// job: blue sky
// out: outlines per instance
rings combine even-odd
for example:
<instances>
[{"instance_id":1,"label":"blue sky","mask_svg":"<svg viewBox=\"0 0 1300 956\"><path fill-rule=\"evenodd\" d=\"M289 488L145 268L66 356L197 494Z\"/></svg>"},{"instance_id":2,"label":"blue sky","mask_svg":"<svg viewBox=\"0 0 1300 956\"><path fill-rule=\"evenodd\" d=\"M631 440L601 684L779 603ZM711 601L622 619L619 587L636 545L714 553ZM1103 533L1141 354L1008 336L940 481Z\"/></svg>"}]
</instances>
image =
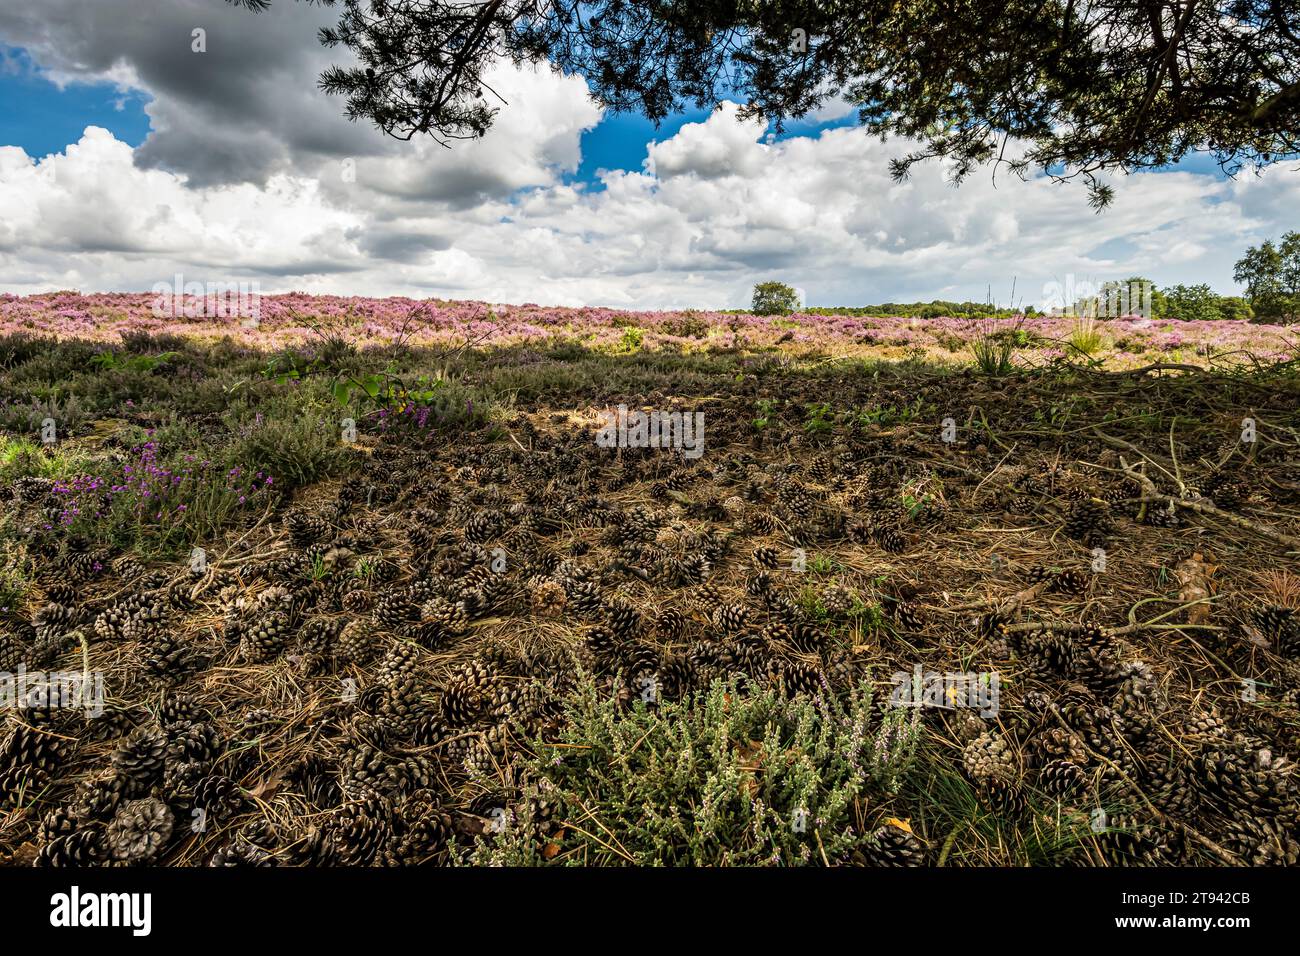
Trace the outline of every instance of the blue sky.
<instances>
[{"instance_id":1,"label":"blue sky","mask_svg":"<svg viewBox=\"0 0 1300 956\"><path fill-rule=\"evenodd\" d=\"M587 184L589 188L599 188L598 171L618 169L632 171L642 169L648 143L665 141L675 135L686 123L700 123L708 118L709 110L693 109L663 121L657 128L652 122L636 114L606 114L599 124L582 135L582 161L573 179ZM854 125L855 117L849 116L841 119L822 123L808 121L789 123L776 140L804 135L813 135L822 130Z\"/></svg>"},{"instance_id":2,"label":"blue sky","mask_svg":"<svg viewBox=\"0 0 1300 956\"><path fill-rule=\"evenodd\" d=\"M136 91L121 92L112 83L70 83L62 89L36 69L24 50L13 48L0 48L0 102L5 106L0 112L0 144L22 147L33 158L64 151L66 146L79 140L86 126L95 125L109 129L119 139L133 146L141 145L149 131L149 119L144 110L147 97Z\"/></svg>"}]
</instances>

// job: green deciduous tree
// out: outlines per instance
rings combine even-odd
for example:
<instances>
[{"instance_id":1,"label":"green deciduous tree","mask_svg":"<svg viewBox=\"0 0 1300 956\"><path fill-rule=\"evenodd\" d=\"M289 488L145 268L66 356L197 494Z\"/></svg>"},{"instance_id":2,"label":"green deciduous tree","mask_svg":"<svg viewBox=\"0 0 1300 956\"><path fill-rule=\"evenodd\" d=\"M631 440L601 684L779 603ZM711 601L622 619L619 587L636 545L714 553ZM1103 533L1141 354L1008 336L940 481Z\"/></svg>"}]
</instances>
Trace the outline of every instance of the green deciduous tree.
<instances>
[{"instance_id":1,"label":"green deciduous tree","mask_svg":"<svg viewBox=\"0 0 1300 956\"><path fill-rule=\"evenodd\" d=\"M1278 244L1269 239L1257 247L1250 247L1242 258L1235 264L1234 279L1246 286L1246 297L1257 321L1274 322L1294 322L1300 313L1300 232L1291 231L1285 234Z\"/></svg>"},{"instance_id":2,"label":"green deciduous tree","mask_svg":"<svg viewBox=\"0 0 1300 956\"><path fill-rule=\"evenodd\" d=\"M1224 317L1221 305L1221 298L1207 283L1190 286L1181 284L1162 289L1166 306L1160 316L1187 321L1196 321L1219 320Z\"/></svg>"},{"instance_id":3,"label":"green deciduous tree","mask_svg":"<svg viewBox=\"0 0 1300 956\"><path fill-rule=\"evenodd\" d=\"M983 164L1003 165L1020 176L1036 168L1058 179L1083 177L1097 206L1108 203L1112 192L1099 173L1164 166L1194 151L1208 152L1230 171L1300 156L1300 4L1278 0L900 0L492 0L476 3L447 0L307 0L340 9L339 22L319 34L326 47L346 46L356 62L331 67L319 78L322 89L345 98L347 116L371 121L391 136L432 135L444 140L482 136L496 112L486 72L497 61L540 62L585 78L596 101L607 109L638 112L657 122L689 105L710 107L726 96L743 102L742 114L780 121L806 116L835 96L856 105L860 121L872 134L907 137L921 146L892 162L900 180L918 160L944 156L956 182ZM265 9L272 0L227 0L252 9Z\"/></svg>"},{"instance_id":4,"label":"green deciduous tree","mask_svg":"<svg viewBox=\"0 0 1300 956\"><path fill-rule=\"evenodd\" d=\"M797 311L801 305L798 294L791 286L775 281L770 281L754 285L751 311L758 315L787 315Z\"/></svg>"},{"instance_id":5,"label":"green deciduous tree","mask_svg":"<svg viewBox=\"0 0 1300 956\"><path fill-rule=\"evenodd\" d=\"M1252 319L1254 315L1252 308L1244 297L1236 296L1222 296L1219 301L1221 316L1224 320L1247 321Z\"/></svg>"}]
</instances>

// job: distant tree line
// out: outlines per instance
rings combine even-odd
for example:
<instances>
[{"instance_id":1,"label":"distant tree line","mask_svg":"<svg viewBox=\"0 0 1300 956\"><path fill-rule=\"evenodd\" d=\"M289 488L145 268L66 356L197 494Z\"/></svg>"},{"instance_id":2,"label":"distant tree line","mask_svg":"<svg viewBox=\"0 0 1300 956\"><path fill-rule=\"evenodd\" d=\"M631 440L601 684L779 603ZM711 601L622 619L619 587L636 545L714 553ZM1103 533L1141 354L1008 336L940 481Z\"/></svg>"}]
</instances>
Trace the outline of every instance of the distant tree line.
<instances>
[{"instance_id":1,"label":"distant tree line","mask_svg":"<svg viewBox=\"0 0 1300 956\"><path fill-rule=\"evenodd\" d=\"M1104 304L1117 300L1116 291L1150 288L1150 318L1157 320L1208 321L1231 320L1289 324L1300 320L1300 232L1290 231L1277 241L1269 240L1250 248L1235 265L1234 280L1247 286L1245 296L1217 294L1208 284L1158 286L1141 275L1102 284L1097 295L1070 303L1068 311L1105 318L1119 315ZM1023 308L999 306L986 302L935 300L926 302L894 303L848 307L821 307L801 309L805 314L873 317L960 318L999 318L1017 315L1035 316L1041 313L1032 306ZM756 284L750 312L761 315L790 314L801 310L796 289L775 281ZM1137 311L1137 299L1133 299L1131 311Z\"/></svg>"},{"instance_id":2,"label":"distant tree line","mask_svg":"<svg viewBox=\"0 0 1300 956\"><path fill-rule=\"evenodd\" d=\"M1003 318L1021 314L1038 315L1037 310L1032 307L1023 310L970 301L959 302L944 300L935 300L924 302L900 303L891 302L857 307L829 308L809 308L803 311L809 314L822 315L845 315L865 317L913 317L927 319L943 317L966 318Z\"/></svg>"}]
</instances>

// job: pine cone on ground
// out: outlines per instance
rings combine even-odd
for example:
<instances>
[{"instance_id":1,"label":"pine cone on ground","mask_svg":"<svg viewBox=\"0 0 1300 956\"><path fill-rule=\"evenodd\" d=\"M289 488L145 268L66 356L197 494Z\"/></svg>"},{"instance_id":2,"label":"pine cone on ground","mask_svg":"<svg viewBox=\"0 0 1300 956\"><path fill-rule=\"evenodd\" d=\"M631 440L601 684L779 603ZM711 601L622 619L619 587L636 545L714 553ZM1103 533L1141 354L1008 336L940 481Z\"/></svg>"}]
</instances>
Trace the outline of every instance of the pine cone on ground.
<instances>
[{"instance_id":1,"label":"pine cone on ground","mask_svg":"<svg viewBox=\"0 0 1300 956\"><path fill-rule=\"evenodd\" d=\"M246 624L241 636L239 649L241 658L248 663L257 663L272 660L282 652L287 643L290 632L290 619L288 613L280 611L260 616Z\"/></svg>"},{"instance_id":2,"label":"pine cone on ground","mask_svg":"<svg viewBox=\"0 0 1300 956\"><path fill-rule=\"evenodd\" d=\"M173 684L178 683L201 666L203 660L181 634L170 629L159 629L146 639L142 648L141 662L146 673L166 683Z\"/></svg>"},{"instance_id":3,"label":"pine cone on ground","mask_svg":"<svg viewBox=\"0 0 1300 956\"><path fill-rule=\"evenodd\" d=\"M420 605L421 620L411 631L411 635L423 646L430 649L437 649L448 641L463 635L469 629L471 615L470 610L465 601L452 602L441 598L435 598Z\"/></svg>"},{"instance_id":4,"label":"pine cone on ground","mask_svg":"<svg viewBox=\"0 0 1300 956\"><path fill-rule=\"evenodd\" d=\"M641 615L633 606L623 601L610 602L606 612L606 617L609 627L617 638L621 641L631 640L640 632L642 625Z\"/></svg>"},{"instance_id":5,"label":"pine cone on ground","mask_svg":"<svg viewBox=\"0 0 1300 956\"><path fill-rule=\"evenodd\" d=\"M1087 747L1080 736L1067 728L1049 725L1029 740L1029 753L1040 766L1061 759L1082 765L1088 761Z\"/></svg>"},{"instance_id":6,"label":"pine cone on ground","mask_svg":"<svg viewBox=\"0 0 1300 956\"><path fill-rule=\"evenodd\" d=\"M364 619L348 622L341 632L335 646L336 652L340 659L348 663L362 665L369 662L378 654L379 646L372 625Z\"/></svg>"},{"instance_id":7,"label":"pine cone on ground","mask_svg":"<svg viewBox=\"0 0 1300 956\"><path fill-rule=\"evenodd\" d=\"M1088 573L1077 569L1067 569L1056 574L1052 579L1052 589L1059 592L1072 595L1079 595L1086 592L1090 583L1091 579Z\"/></svg>"},{"instance_id":8,"label":"pine cone on ground","mask_svg":"<svg viewBox=\"0 0 1300 956\"><path fill-rule=\"evenodd\" d=\"M1104 858L1113 865L1140 865L1145 866L1172 865L1180 860L1184 851L1181 830L1162 827L1153 821L1144 820L1132 813L1117 813L1109 818L1105 829L1096 834L1096 841Z\"/></svg>"},{"instance_id":9,"label":"pine cone on ground","mask_svg":"<svg viewBox=\"0 0 1300 956\"><path fill-rule=\"evenodd\" d=\"M896 554L901 554L907 550L910 545L910 540L899 528L890 526L882 526L875 530L873 536L876 543L885 553Z\"/></svg>"},{"instance_id":10,"label":"pine cone on ground","mask_svg":"<svg viewBox=\"0 0 1300 956\"><path fill-rule=\"evenodd\" d=\"M217 757L223 748L220 735L214 724L204 721L190 721L186 720L170 725L167 729L167 760L178 762L191 762L205 764L210 762Z\"/></svg>"},{"instance_id":11,"label":"pine cone on ground","mask_svg":"<svg viewBox=\"0 0 1300 956\"><path fill-rule=\"evenodd\" d=\"M0 747L0 804L8 805L22 796L27 800L44 788L60 764L64 748L62 737L24 724L18 724Z\"/></svg>"},{"instance_id":12,"label":"pine cone on ground","mask_svg":"<svg viewBox=\"0 0 1300 956\"><path fill-rule=\"evenodd\" d=\"M130 784L126 778L111 769L79 784L73 803L74 812L80 820L106 820L111 818L120 804L126 799Z\"/></svg>"},{"instance_id":13,"label":"pine cone on ground","mask_svg":"<svg viewBox=\"0 0 1300 956\"><path fill-rule=\"evenodd\" d=\"M1239 857L1247 865L1255 867L1294 866L1300 863L1300 845L1293 833L1276 821L1247 817L1229 819L1220 841L1222 846Z\"/></svg>"},{"instance_id":14,"label":"pine cone on ground","mask_svg":"<svg viewBox=\"0 0 1300 956\"><path fill-rule=\"evenodd\" d=\"M723 604L715 609L711 616L714 624L725 633L736 633L744 629L748 616L748 610L744 606L735 604Z\"/></svg>"},{"instance_id":15,"label":"pine cone on ground","mask_svg":"<svg viewBox=\"0 0 1300 956\"><path fill-rule=\"evenodd\" d=\"M155 783L159 782L167 755L168 743L166 736L159 731L146 728L141 728L132 734L112 755L111 761L114 772L124 781L126 796L131 797L144 796Z\"/></svg>"},{"instance_id":16,"label":"pine cone on ground","mask_svg":"<svg viewBox=\"0 0 1300 956\"><path fill-rule=\"evenodd\" d=\"M442 695L442 718L452 727L468 726L477 720L484 709L495 678L491 670L482 661L472 660L458 667L449 677Z\"/></svg>"},{"instance_id":17,"label":"pine cone on ground","mask_svg":"<svg viewBox=\"0 0 1300 956\"><path fill-rule=\"evenodd\" d=\"M1069 674L1074 654L1074 646L1068 634L1048 629L1023 632L1012 635L1011 647L1033 673L1043 677L1058 677Z\"/></svg>"},{"instance_id":18,"label":"pine cone on ground","mask_svg":"<svg viewBox=\"0 0 1300 956\"><path fill-rule=\"evenodd\" d=\"M1015 753L1002 735L986 731L967 744L963 751L963 766L967 774L972 780L980 781L992 778L1010 779L1015 776L1018 764Z\"/></svg>"},{"instance_id":19,"label":"pine cone on ground","mask_svg":"<svg viewBox=\"0 0 1300 956\"><path fill-rule=\"evenodd\" d=\"M360 800L351 801L335 810L329 822L329 844L335 858L343 865L365 866L373 863L394 836L392 806L385 798L373 795Z\"/></svg>"},{"instance_id":20,"label":"pine cone on ground","mask_svg":"<svg viewBox=\"0 0 1300 956\"><path fill-rule=\"evenodd\" d=\"M1144 779L1145 791L1152 803L1163 812L1181 818L1189 818L1196 812L1199 796L1197 790L1182 764L1171 760L1162 762L1152 761L1148 763Z\"/></svg>"},{"instance_id":21,"label":"pine cone on ground","mask_svg":"<svg viewBox=\"0 0 1300 956\"><path fill-rule=\"evenodd\" d=\"M327 521L317 516L301 510L295 510L285 515L284 526L289 533L294 544L299 547L303 547L326 538L330 533L330 527Z\"/></svg>"},{"instance_id":22,"label":"pine cone on ground","mask_svg":"<svg viewBox=\"0 0 1300 956\"><path fill-rule=\"evenodd\" d=\"M1285 757L1275 757L1270 750L1256 747L1243 736L1239 735L1232 739L1208 745L1196 757L1197 768L1196 783L1206 798L1225 808L1261 814L1275 814L1294 802L1296 786L1293 767Z\"/></svg>"},{"instance_id":23,"label":"pine cone on ground","mask_svg":"<svg viewBox=\"0 0 1300 956\"><path fill-rule=\"evenodd\" d=\"M1087 498L1073 502L1068 510L1063 527L1066 535L1089 545L1103 544L1111 529L1110 507L1106 502L1095 498Z\"/></svg>"},{"instance_id":24,"label":"pine cone on ground","mask_svg":"<svg viewBox=\"0 0 1300 956\"><path fill-rule=\"evenodd\" d=\"M1272 605L1268 605L1252 609L1247 615L1249 621L1258 630L1260 634L1280 656L1292 658L1300 656L1300 618L1293 609Z\"/></svg>"},{"instance_id":25,"label":"pine cone on ground","mask_svg":"<svg viewBox=\"0 0 1300 956\"><path fill-rule=\"evenodd\" d=\"M801 694L812 696L822 692L824 688L824 676L819 668L806 665L797 662L785 661L780 664L773 676L787 695L792 697Z\"/></svg>"},{"instance_id":26,"label":"pine cone on ground","mask_svg":"<svg viewBox=\"0 0 1300 956\"><path fill-rule=\"evenodd\" d=\"M908 829L898 825L888 824L876 830L863 848L863 855L867 865L882 867L919 867L925 865L925 848L921 841Z\"/></svg>"},{"instance_id":27,"label":"pine cone on ground","mask_svg":"<svg viewBox=\"0 0 1300 956\"><path fill-rule=\"evenodd\" d=\"M1038 783L1040 788L1051 796L1062 798L1081 790L1085 786L1087 778L1083 766L1073 761L1059 758L1049 761L1038 772Z\"/></svg>"},{"instance_id":28,"label":"pine cone on ground","mask_svg":"<svg viewBox=\"0 0 1300 956\"><path fill-rule=\"evenodd\" d=\"M114 859L133 864L147 862L157 856L172 835L174 822L171 810L161 801L151 798L127 801L119 807L112 821L107 828L105 838L109 852Z\"/></svg>"},{"instance_id":29,"label":"pine cone on ground","mask_svg":"<svg viewBox=\"0 0 1300 956\"><path fill-rule=\"evenodd\" d=\"M244 804L243 792L236 782L228 777L218 774L211 774L199 780L194 789L194 806L204 811L212 818L219 821L235 816Z\"/></svg>"},{"instance_id":30,"label":"pine cone on ground","mask_svg":"<svg viewBox=\"0 0 1300 956\"><path fill-rule=\"evenodd\" d=\"M447 842L455 833L453 816L441 807L428 791L421 791L411 796L402 809L403 824L401 836L395 851L393 862L403 866L419 865L437 857L445 850Z\"/></svg>"},{"instance_id":31,"label":"pine cone on ground","mask_svg":"<svg viewBox=\"0 0 1300 956\"><path fill-rule=\"evenodd\" d=\"M103 828L98 825L58 836L43 844L34 862L36 867L83 867L99 865L107 859L108 851Z\"/></svg>"}]
</instances>

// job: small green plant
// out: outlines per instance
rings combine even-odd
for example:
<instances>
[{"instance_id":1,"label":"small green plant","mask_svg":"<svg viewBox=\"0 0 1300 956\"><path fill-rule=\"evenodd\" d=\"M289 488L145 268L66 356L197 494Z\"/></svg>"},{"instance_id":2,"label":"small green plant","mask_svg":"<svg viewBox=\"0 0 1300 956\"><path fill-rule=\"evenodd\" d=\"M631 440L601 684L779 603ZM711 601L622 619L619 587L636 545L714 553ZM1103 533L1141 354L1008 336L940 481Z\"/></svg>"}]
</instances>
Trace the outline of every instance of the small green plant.
<instances>
[{"instance_id":1,"label":"small green plant","mask_svg":"<svg viewBox=\"0 0 1300 956\"><path fill-rule=\"evenodd\" d=\"M176 357L179 353L175 351L164 352L154 355L134 355L118 356L111 349L91 357L90 362L101 370L122 370L149 373L154 371L166 364Z\"/></svg>"},{"instance_id":2,"label":"small green plant","mask_svg":"<svg viewBox=\"0 0 1300 956\"><path fill-rule=\"evenodd\" d=\"M628 326L623 328L622 334L617 349L621 352L635 352L641 349L645 333L642 328L635 326Z\"/></svg>"},{"instance_id":3,"label":"small green plant","mask_svg":"<svg viewBox=\"0 0 1300 956\"><path fill-rule=\"evenodd\" d=\"M904 493L901 498L903 505L907 510L909 515L909 519L914 520L925 511L934 497L928 494L923 494L919 498L909 493Z\"/></svg>"},{"instance_id":4,"label":"small green plant","mask_svg":"<svg viewBox=\"0 0 1300 956\"><path fill-rule=\"evenodd\" d=\"M873 631L878 630L883 626L884 620L883 611L879 604L872 602L865 602L859 595L855 595L848 612L850 618L858 621L863 630Z\"/></svg>"},{"instance_id":5,"label":"small green plant","mask_svg":"<svg viewBox=\"0 0 1300 956\"><path fill-rule=\"evenodd\" d=\"M808 569L814 573L819 574L830 574L836 569L837 564L831 556L823 553L818 553L808 564Z\"/></svg>"},{"instance_id":6,"label":"small green plant","mask_svg":"<svg viewBox=\"0 0 1300 956\"><path fill-rule=\"evenodd\" d=\"M761 430L769 425L776 406L776 401L769 399L759 399L755 401L755 408L758 414L756 418L751 421L756 430Z\"/></svg>"},{"instance_id":7,"label":"small green plant","mask_svg":"<svg viewBox=\"0 0 1300 956\"><path fill-rule=\"evenodd\" d=\"M835 427L831 415L831 406L827 403L808 403L805 407L806 416L804 424L804 431L811 435L816 435L829 432Z\"/></svg>"},{"instance_id":8,"label":"small green plant","mask_svg":"<svg viewBox=\"0 0 1300 956\"><path fill-rule=\"evenodd\" d=\"M1018 347L1016 335L1006 333L1020 331L1019 325L1010 330L998 330L996 320L988 319L983 322L978 333L971 341L969 347L979 370L987 375L1001 377L1010 374L1014 368L1014 357Z\"/></svg>"},{"instance_id":9,"label":"small green plant","mask_svg":"<svg viewBox=\"0 0 1300 956\"><path fill-rule=\"evenodd\" d=\"M23 437L0 437L0 481L10 481L17 477L34 476L51 478L60 475L64 469L62 455L48 450L43 446Z\"/></svg>"},{"instance_id":10,"label":"small green plant","mask_svg":"<svg viewBox=\"0 0 1300 956\"><path fill-rule=\"evenodd\" d=\"M544 795L564 833L550 849L534 838L528 819L478 839L469 860L476 865L816 865L848 855L868 839L857 819L857 809L897 793L910 771L921 730L918 710L892 709L881 721L873 715L870 683L865 681L840 700L831 695L789 697L772 687L749 694L719 680L694 700L648 705L639 699L625 712L613 696L600 693L589 676L580 674L577 689L562 701L566 719L555 743L536 742L523 770L528 796Z\"/></svg>"},{"instance_id":11,"label":"small green plant","mask_svg":"<svg viewBox=\"0 0 1300 956\"><path fill-rule=\"evenodd\" d=\"M899 406L894 405L874 407L864 407L857 410L852 414L849 420L850 427L861 428L871 425L890 427L911 422L922 413L926 405L925 400L919 397L912 402Z\"/></svg>"},{"instance_id":12,"label":"small green plant","mask_svg":"<svg viewBox=\"0 0 1300 956\"><path fill-rule=\"evenodd\" d=\"M0 523L0 532L4 532L0 539L0 615L17 609L25 599L30 585L30 562L25 556L16 542L9 536L12 529L7 528L7 521Z\"/></svg>"},{"instance_id":13,"label":"small green plant","mask_svg":"<svg viewBox=\"0 0 1300 956\"><path fill-rule=\"evenodd\" d=\"M796 597L795 603L811 621L820 623L828 621L830 617L829 612L822 602L819 590L811 585L805 585L799 591Z\"/></svg>"},{"instance_id":14,"label":"small green plant","mask_svg":"<svg viewBox=\"0 0 1300 956\"><path fill-rule=\"evenodd\" d=\"M1076 321L1067 340L1068 345L1076 352L1085 356L1091 357L1101 350L1105 342L1105 335L1099 327L1095 319L1089 316L1081 316Z\"/></svg>"}]
</instances>

